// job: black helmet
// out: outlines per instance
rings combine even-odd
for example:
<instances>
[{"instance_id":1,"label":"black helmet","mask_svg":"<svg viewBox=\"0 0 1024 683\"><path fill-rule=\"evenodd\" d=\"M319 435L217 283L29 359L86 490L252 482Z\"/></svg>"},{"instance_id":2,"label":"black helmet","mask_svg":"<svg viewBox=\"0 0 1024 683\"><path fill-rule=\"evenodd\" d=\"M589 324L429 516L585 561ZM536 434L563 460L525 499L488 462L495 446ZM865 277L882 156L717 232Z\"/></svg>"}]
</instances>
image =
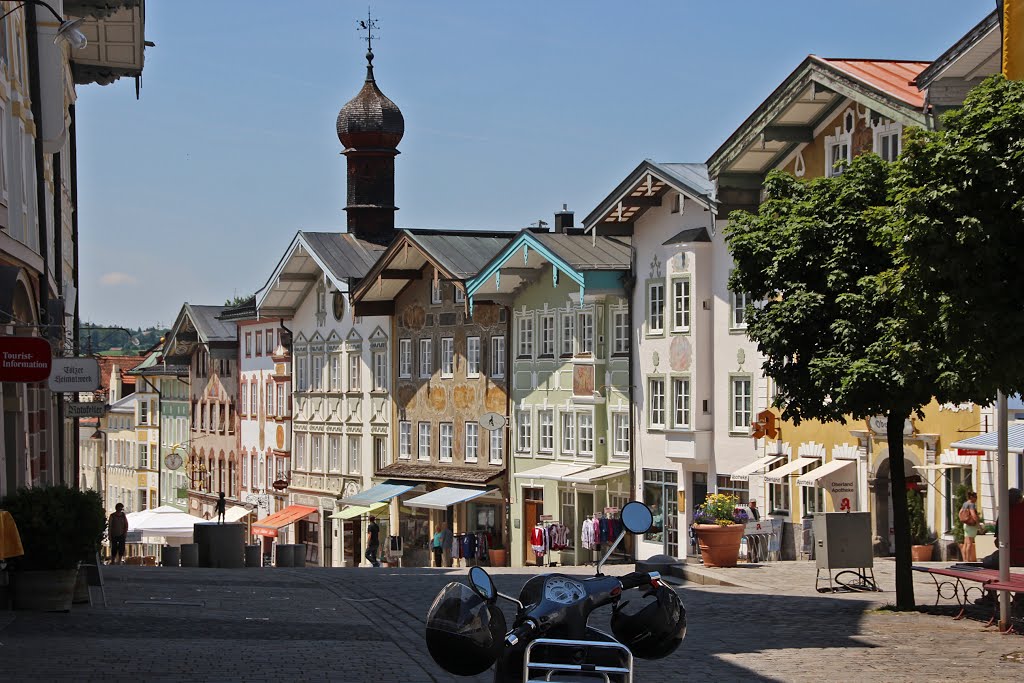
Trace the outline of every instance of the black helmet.
<instances>
[{"instance_id":1,"label":"black helmet","mask_svg":"<svg viewBox=\"0 0 1024 683\"><path fill-rule=\"evenodd\" d=\"M451 582L439 593L428 611L426 622L426 641L429 653L436 663L449 673L461 676L477 675L487 670L496 662L504 647L503 640L507 630L504 615L498 607L484 600L465 584Z\"/></svg>"},{"instance_id":2,"label":"black helmet","mask_svg":"<svg viewBox=\"0 0 1024 683\"><path fill-rule=\"evenodd\" d=\"M685 610L676 592L664 584L645 592L643 606L635 611L624 609L631 601L624 601L614 609L611 621L611 628L616 638L630 649L636 657L647 659L659 659L671 654L679 645L685 636L686 629Z\"/></svg>"}]
</instances>

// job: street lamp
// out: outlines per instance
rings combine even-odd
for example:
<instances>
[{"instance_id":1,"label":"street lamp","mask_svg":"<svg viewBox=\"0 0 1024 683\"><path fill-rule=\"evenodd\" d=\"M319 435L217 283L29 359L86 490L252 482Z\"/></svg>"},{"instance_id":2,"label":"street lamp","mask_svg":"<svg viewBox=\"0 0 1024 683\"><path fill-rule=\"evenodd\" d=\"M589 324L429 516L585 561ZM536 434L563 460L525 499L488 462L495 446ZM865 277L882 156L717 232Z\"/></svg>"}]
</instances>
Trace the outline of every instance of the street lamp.
<instances>
[{"instance_id":1,"label":"street lamp","mask_svg":"<svg viewBox=\"0 0 1024 683\"><path fill-rule=\"evenodd\" d=\"M42 0L27 0L0 16L0 20L27 5L33 5L43 7L49 11L60 23L54 40L55 45L60 39L69 44L72 49L80 50L87 46L88 40L79 27L84 22L84 18L72 19L64 19L48 4Z\"/></svg>"}]
</instances>

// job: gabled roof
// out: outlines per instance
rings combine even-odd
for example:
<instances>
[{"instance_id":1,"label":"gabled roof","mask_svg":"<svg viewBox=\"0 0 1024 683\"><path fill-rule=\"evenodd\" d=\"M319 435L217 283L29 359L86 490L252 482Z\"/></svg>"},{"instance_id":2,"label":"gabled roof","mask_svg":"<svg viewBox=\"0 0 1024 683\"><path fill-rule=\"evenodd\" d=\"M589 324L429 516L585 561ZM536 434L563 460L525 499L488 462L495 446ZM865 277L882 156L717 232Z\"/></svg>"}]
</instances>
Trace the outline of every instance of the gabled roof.
<instances>
[{"instance_id":1,"label":"gabled roof","mask_svg":"<svg viewBox=\"0 0 1024 683\"><path fill-rule=\"evenodd\" d=\"M923 126L927 124L921 93L910 84L930 63L922 61L831 59L810 55L794 70L711 156L707 163L711 177L717 179L721 189L723 173L738 173L753 176L749 185L760 188L760 177L781 162L799 145L813 140L815 129L835 115L848 99L885 117L904 124Z\"/></svg>"},{"instance_id":2,"label":"gabled roof","mask_svg":"<svg viewBox=\"0 0 1024 683\"><path fill-rule=\"evenodd\" d=\"M326 277L339 291L347 291L348 281L363 278L384 251L383 246L362 240L348 233L298 231L266 284L256 295L256 308L263 314L276 313L284 316L291 315L306 297L310 289L320 277Z\"/></svg>"},{"instance_id":3,"label":"gabled roof","mask_svg":"<svg viewBox=\"0 0 1024 683\"><path fill-rule=\"evenodd\" d=\"M391 302L411 281L421 278L420 272L426 265L431 265L438 270L441 278L451 281L464 281L476 275L509 240L516 233L504 232L415 230L403 229L366 276L352 290L351 302Z\"/></svg>"},{"instance_id":4,"label":"gabled roof","mask_svg":"<svg viewBox=\"0 0 1024 683\"><path fill-rule=\"evenodd\" d=\"M221 320L220 317L228 307L224 306L198 305L193 305L186 303L185 308L202 340L208 342L236 341L236 326L234 322Z\"/></svg>"},{"instance_id":5,"label":"gabled roof","mask_svg":"<svg viewBox=\"0 0 1024 683\"><path fill-rule=\"evenodd\" d=\"M215 344L219 345L234 344L237 340L235 322L220 319L228 306L193 305L186 302L182 307L173 325L165 336L165 341L161 352L166 357L184 358L191 355L197 343L201 342L210 346Z\"/></svg>"},{"instance_id":6,"label":"gabled roof","mask_svg":"<svg viewBox=\"0 0 1024 683\"><path fill-rule=\"evenodd\" d=\"M679 192L709 209L714 207L713 193L715 189L709 179L706 165L699 163L658 163L648 159L640 163L583 221L584 230L589 231L596 225L634 222L652 206L660 205L663 195L670 190Z\"/></svg>"},{"instance_id":7,"label":"gabled roof","mask_svg":"<svg viewBox=\"0 0 1024 683\"><path fill-rule=\"evenodd\" d=\"M466 292L470 299L471 309L473 296L482 290L491 295L497 294L499 285L493 283L493 278L500 280L500 292L505 293L514 292L519 286L536 280L541 270L549 265L559 273L563 273L583 288L585 281L584 273L591 271L625 271L631 268L631 250L628 238L596 237L591 235L541 232L524 229L512 239L486 264L480 268L477 274L466 282Z\"/></svg>"},{"instance_id":8,"label":"gabled roof","mask_svg":"<svg viewBox=\"0 0 1024 683\"><path fill-rule=\"evenodd\" d=\"M951 71L955 71L957 76L968 76L993 54L998 57L1001 46L1001 33L999 29L998 11L992 11L959 40L936 59L915 78L915 85L922 90L927 90L935 80ZM980 50L981 55L972 59L970 55L980 46L986 49ZM988 72L979 74L983 76L988 75Z\"/></svg>"}]
</instances>

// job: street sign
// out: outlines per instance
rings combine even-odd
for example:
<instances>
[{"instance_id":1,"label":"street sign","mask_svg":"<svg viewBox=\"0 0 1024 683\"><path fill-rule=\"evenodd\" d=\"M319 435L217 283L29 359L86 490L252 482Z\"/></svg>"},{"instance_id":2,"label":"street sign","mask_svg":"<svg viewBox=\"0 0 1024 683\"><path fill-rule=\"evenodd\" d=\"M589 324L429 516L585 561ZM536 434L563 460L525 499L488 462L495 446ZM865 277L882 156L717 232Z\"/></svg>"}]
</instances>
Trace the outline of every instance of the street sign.
<instances>
[{"instance_id":1,"label":"street sign","mask_svg":"<svg viewBox=\"0 0 1024 683\"><path fill-rule=\"evenodd\" d=\"M52 366L49 376L49 387L52 392L87 392L97 390L100 385L100 373L98 361L94 358L76 357L62 357L53 359Z\"/></svg>"},{"instance_id":2,"label":"street sign","mask_svg":"<svg viewBox=\"0 0 1024 683\"><path fill-rule=\"evenodd\" d=\"M480 417L479 423L481 426L490 431L496 431L504 428L506 424L506 417L496 412L489 412Z\"/></svg>"},{"instance_id":3,"label":"street sign","mask_svg":"<svg viewBox=\"0 0 1024 683\"><path fill-rule=\"evenodd\" d=\"M70 418L103 417L107 407L105 403L100 401L93 402L72 402L65 404L65 417Z\"/></svg>"},{"instance_id":4,"label":"street sign","mask_svg":"<svg viewBox=\"0 0 1024 683\"><path fill-rule=\"evenodd\" d=\"M164 462L166 467L170 470L177 470L183 465L183 459L180 453L172 452L167 455Z\"/></svg>"},{"instance_id":5,"label":"street sign","mask_svg":"<svg viewBox=\"0 0 1024 683\"><path fill-rule=\"evenodd\" d=\"M979 449L958 449L957 454L963 456L983 456L987 454L987 451Z\"/></svg>"},{"instance_id":6,"label":"street sign","mask_svg":"<svg viewBox=\"0 0 1024 683\"><path fill-rule=\"evenodd\" d=\"M14 337L6 336L0 338L0 382L38 382L46 380L50 373L52 361L52 353L50 345L46 340L34 337Z\"/></svg>"}]
</instances>

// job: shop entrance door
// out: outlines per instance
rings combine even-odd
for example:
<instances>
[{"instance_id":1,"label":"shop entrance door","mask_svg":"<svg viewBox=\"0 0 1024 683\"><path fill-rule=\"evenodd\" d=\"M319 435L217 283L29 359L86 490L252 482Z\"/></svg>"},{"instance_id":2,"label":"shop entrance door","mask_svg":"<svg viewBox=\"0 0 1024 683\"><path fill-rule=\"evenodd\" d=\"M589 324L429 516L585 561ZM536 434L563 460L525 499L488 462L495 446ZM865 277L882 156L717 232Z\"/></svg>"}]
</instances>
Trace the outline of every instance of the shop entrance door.
<instances>
[{"instance_id":1,"label":"shop entrance door","mask_svg":"<svg viewBox=\"0 0 1024 683\"><path fill-rule=\"evenodd\" d=\"M523 525L524 555L524 564L537 564L536 556L533 552L530 543L530 534L543 513L543 489L537 488L524 488L523 493L523 508L524 512Z\"/></svg>"}]
</instances>

